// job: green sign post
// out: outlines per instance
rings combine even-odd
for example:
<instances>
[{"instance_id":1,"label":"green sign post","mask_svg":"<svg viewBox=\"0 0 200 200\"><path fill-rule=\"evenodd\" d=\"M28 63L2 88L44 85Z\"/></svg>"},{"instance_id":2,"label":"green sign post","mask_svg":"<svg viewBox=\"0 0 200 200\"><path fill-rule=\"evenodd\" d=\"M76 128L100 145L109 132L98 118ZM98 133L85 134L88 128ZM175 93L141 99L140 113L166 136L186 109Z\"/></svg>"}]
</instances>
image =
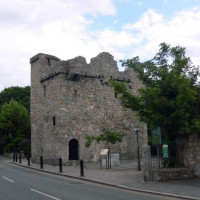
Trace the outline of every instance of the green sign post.
<instances>
[{"instance_id":1,"label":"green sign post","mask_svg":"<svg viewBox=\"0 0 200 200\"><path fill-rule=\"evenodd\" d=\"M168 158L168 144L163 144L163 158Z\"/></svg>"}]
</instances>

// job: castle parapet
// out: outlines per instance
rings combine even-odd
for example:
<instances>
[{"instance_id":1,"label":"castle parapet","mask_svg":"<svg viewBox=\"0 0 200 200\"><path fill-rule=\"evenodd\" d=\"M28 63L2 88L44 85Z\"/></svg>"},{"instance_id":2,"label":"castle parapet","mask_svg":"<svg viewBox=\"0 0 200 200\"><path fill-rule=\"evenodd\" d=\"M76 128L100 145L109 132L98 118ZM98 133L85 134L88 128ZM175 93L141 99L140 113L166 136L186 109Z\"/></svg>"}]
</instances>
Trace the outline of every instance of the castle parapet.
<instances>
[{"instance_id":1,"label":"castle parapet","mask_svg":"<svg viewBox=\"0 0 200 200\"><path fill-rule=\"evenodd\" d=\"M30 62L31 64L38 60L40 57L43 57L47 59L48 60L61 61L58 57L51 55L40 53L37 54L31 58L30 57Z\"/></svg>"}]
</instances>

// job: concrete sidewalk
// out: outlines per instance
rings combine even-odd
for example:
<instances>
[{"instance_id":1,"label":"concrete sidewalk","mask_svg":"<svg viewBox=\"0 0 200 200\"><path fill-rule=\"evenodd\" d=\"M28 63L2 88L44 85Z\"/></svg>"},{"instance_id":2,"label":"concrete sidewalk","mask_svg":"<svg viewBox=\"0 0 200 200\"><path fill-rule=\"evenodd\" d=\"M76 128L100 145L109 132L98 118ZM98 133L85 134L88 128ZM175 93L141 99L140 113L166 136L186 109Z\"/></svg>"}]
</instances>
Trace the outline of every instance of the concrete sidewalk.
<instances>
[{"instance_id":1,"label":"concrete sidewalk","mask_svg":"<svg viewBox=\"0 0 200 200\"><path fill-rule=\"evenodd\" d=\"M99 164L95 163L85 163L84 174L85 175L83 179L86 179L90 181L100 182L102 184L108 184L119 187L126 187L130 189L136 189L147 190L153 192L168 193L174 195L179 195L181 199L200 199L200 179L196 178L178 181L164 182L151 182L145 183L143 180L142 172L138 172L136 168L137 164L136 160L129 160L127 161L121 161L120 167L113 168L108 170L104 169L100 169ZM44 164L44 169L40 170L40 164L31 163L30 167L27 166L27 160L23 159L21 166L25 166L29 168L33 168L41 171L57 173L61 175L66 175L71 177L80 178L80 165L67 166L63 166L63 173L59 173L59 167L50 165Z\"/></svg>"}]
</instances>

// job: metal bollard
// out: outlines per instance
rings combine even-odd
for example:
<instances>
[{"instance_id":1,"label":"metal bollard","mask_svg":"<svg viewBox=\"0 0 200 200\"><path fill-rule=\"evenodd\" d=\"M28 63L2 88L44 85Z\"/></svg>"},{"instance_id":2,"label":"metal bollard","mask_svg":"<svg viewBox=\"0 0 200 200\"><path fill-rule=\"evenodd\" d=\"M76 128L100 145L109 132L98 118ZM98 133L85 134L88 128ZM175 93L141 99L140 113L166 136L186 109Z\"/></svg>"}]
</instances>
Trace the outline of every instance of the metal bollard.
<instances>
[{"instance_id":1,"label":"metal bollard","mask_svg":"<svg viewBox=\"0 0 200 200\"><path fill-rule=\"evenodd\" d=\"M100 169L102 169L102 156L100 154Z\"/></svg>"},{"instance_id":2,"label":"metal bollard","mask_svg":"<svg viewBox=\"0 0 200 200\"><path fill-rule=\"evenodd\" d=\"M18 162L18 154L16 152L16 162Z\"/></svg>"},{"instance_id":3,"label":"metal bollard","mask_svg":"<svg viewBox=\"0 0 200 200\"><path fill-rule=\"evenodd\" d=\"M30 156L28 154L27 158L28 162L28 166L30 166Z\"/></svg>"},{"instance_id":4,"label":"metal bollard","mask_svg":"<svg viewBox=\"0 0 200 200\"><path fill-rule=\"evenodd\" d=\"M40 169L43 169L43 156L40 156Z\"/></svg>"},{"instance_id":5,"label":"metal bollard","mask_svg":"<svg viewBox=\"0 0 200 200\"><path fill-rule=\"evenodd\" d=\"M60 173L64 172L62 170L62 158L59 158L59 173Z\"/></svg>"},{"instance_id":6,"label":"metal bollard","mask_svg":"<svg viewBox=\"0 0 200 200\"><path fill-rule=\"evenodd\" d=\"M21 153L19 156L19 162L21 165Z\"/></svg>"},{"instance_id":7,"label":"metal bollard","mask_svg":"<svg viewBox=\"0 0 200 200\"><path fill-rule=\"evenodd\" d=\"M83 160L80 160L80 176L83 177L84 177L84 165Z\"/></svg>"}]
</instances>

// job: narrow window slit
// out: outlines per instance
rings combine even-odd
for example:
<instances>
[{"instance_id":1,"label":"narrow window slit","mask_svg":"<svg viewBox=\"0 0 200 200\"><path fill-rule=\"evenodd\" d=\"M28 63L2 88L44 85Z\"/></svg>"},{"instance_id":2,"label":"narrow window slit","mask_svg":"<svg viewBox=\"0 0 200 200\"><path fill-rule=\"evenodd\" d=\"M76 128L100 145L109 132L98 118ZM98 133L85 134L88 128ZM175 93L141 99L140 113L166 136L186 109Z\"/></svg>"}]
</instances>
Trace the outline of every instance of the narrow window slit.
<instances>
[{"instance_id":1,"label":"narrow window slit","mask_svg":"<svg viewBox=\"0 0 200 200\"><path fill-rule=\"evenodd\" d=\"M46 86L44 85L43 89L44 87L44 97L46 97Z\"/></svg>"},{"instance_id":2,"label":"narrow window slit","mask_svg":"<svg viewBox=\"0 0 200 200\"><path fill-rule=\"evenodd\" d=\"M53 120L53 126L57 125L56 124L56 119L54 115Z\"/></svg>"}]
</instances>

